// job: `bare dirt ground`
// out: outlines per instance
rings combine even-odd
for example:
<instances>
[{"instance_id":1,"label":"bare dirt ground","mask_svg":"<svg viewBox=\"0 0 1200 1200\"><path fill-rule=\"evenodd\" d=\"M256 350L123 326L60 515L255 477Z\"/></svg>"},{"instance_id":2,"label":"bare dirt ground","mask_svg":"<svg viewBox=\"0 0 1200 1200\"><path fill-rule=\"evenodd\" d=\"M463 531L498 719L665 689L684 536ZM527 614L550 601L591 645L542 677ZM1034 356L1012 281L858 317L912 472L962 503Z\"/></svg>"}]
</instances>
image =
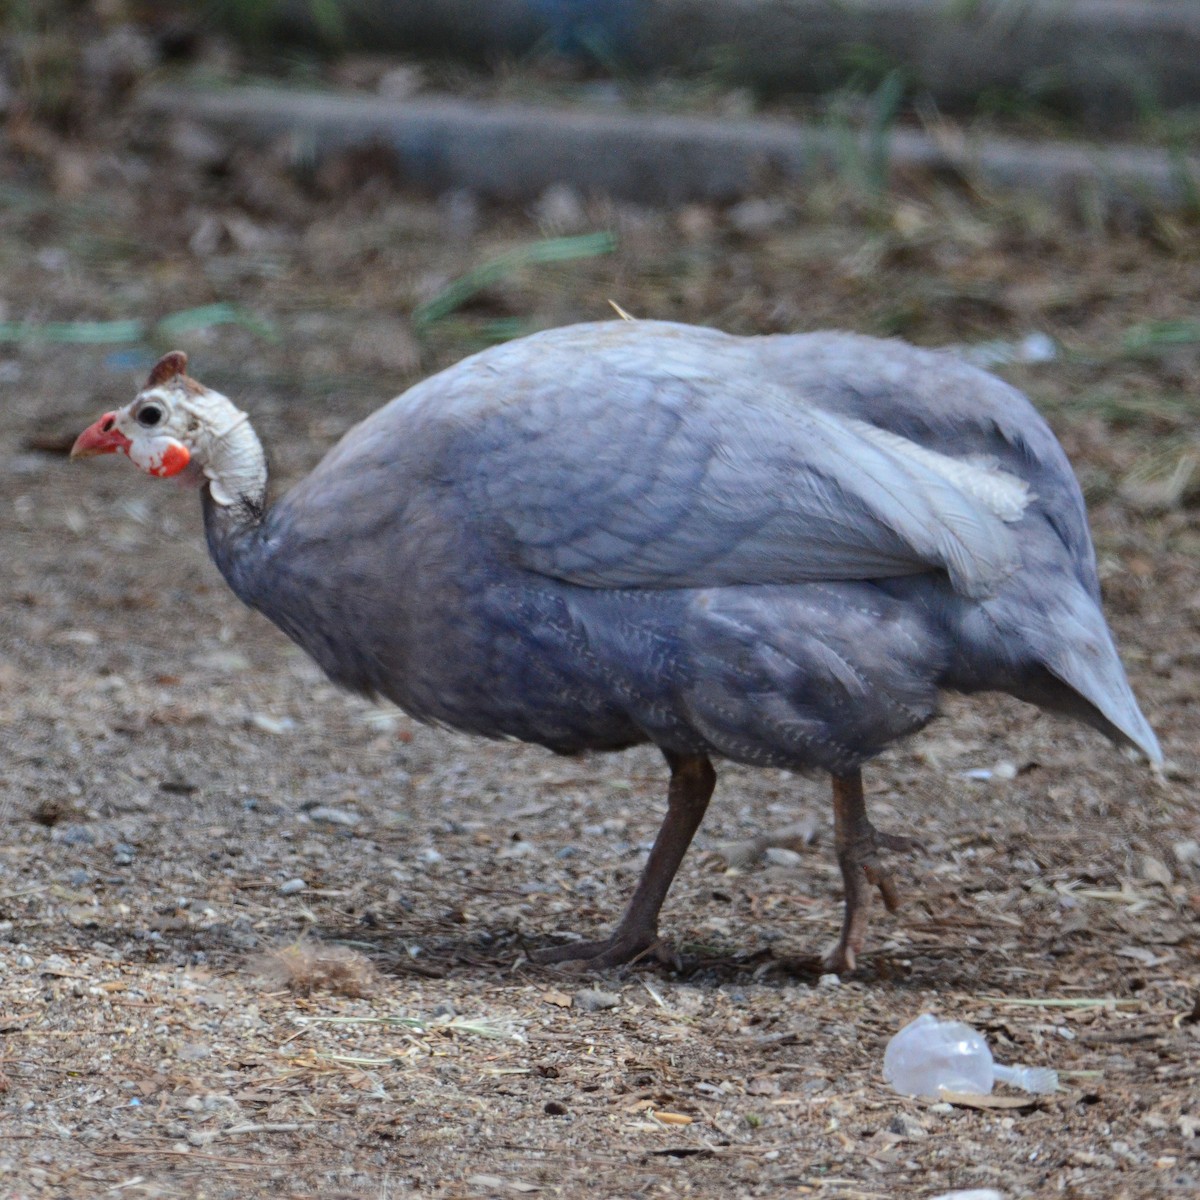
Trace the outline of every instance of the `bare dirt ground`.
<instances>
[{"instance_id":1,"label":"bare dirt ground","mask_svg":"<svg viewBox=\"0 0 1200 1200\"><path fill-rule=\"evenodd\" d=\"M1200 243L1194 226L1154 214L1076 216L918 181L877 204L839 185L736 209L656 213L558 195L531 213L495 211L466 196L414 198L372 156L351 156L304 177L261 155L205 144L197 130L129 131L84 151L28 138L6 162L0 223L0 320L156 320L212 302L236 302L260 322L171 332L107 347L53 343L44 327L0 348L0 814L0 1196L482 1196L931 1196L951 1188L996 1187L1006 1196L1146 1197L1199 1191L1200 810L1195 735L1200 600L1194 496L1200 373ZM694 320L741 332L842 326L939 345L1047 333L1061 348L1054 361L1007 371L1050 415L1087 487L1112 621L1137 691L1171 761L1162 781L1095 735L1010 702L948 700L946 718L870 771L871 804L881 826L919 836L926 852L898 865L908 905L877 920L859 973L822 982L816 956L835 936L841 909L823 782L725 765L714 805L663 914L683 968L647 965L593 979L530 965L528 948L609 925L629 894L663 808L665 773L652 751L575 761L435 731L337 692L266 621L238 606L205 556L196 498L112 461L69 465L62 450L101 410L129 399L156 353L178 343L197 374L251 411L285 489L352 423L414 379L508 331L607 317L609 297L638 315ZM986 1109L899 1099L882 1082L882 1048L900 1026L926 1009L968 1020L989 1035L999 1060L1057 1067L1060 1092ZM407 314L469 268L549 234L612 229L618 249L592 260L511 271L443 321L414 330ZM814 844L766 858L737 850L766 829L808 823Z\"/></svg>"}]
</instances>

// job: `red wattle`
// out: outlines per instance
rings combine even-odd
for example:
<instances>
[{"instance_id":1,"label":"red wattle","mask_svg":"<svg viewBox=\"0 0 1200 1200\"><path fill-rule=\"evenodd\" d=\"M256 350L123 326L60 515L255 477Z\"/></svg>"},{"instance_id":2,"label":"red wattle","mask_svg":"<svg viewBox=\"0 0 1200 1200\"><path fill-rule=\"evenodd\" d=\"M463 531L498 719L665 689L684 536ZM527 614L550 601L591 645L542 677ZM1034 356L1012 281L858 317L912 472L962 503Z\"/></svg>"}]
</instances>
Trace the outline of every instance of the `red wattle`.
<instances>
[{"instance_id":1,"label":"red wattle","mask_svg":"<svg viewBox=\"0 0 1200 1200\"><path fill-rule=\"evenodd\" d=\"M157 477L172 477L183 471L190 463L190 452L185 446L177 442L171 442L163 452L161 464L155 467L150 468L149 473Z\"/></svg>"}]
</instances>

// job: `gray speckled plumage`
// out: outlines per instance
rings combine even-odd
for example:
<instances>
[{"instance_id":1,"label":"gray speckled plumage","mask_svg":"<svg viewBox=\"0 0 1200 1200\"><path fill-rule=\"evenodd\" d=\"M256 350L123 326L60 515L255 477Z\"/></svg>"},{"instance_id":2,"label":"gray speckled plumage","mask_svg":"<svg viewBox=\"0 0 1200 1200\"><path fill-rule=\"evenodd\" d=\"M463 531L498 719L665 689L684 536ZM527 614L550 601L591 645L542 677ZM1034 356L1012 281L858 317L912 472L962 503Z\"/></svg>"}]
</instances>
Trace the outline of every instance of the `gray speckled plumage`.
<instances>
[{"instance_id":1,"label":"gray speckled plumage","mask_svg":"<svg viewBox=\"0 0 1200 1200\"><path fill-rule=\"evenodd\" d=\"M563 751L616 748L648 740L679 754L717 755L746 763L847 772L932 718L940 689L1000 690L1086 721L1158 760L1158 746L1132 695L1104 620L1083 500L1063 452L1042 419L1018 391L948 355L843 333L742 338L663 322L613 322L558 329L485 351L421 383L361 423L258 524L240 525L210 502L206 508L212 554L238 594L273 619L343 685L390 698L415 717L490 737L513 737Z\"/></svg>"}]
</instances>

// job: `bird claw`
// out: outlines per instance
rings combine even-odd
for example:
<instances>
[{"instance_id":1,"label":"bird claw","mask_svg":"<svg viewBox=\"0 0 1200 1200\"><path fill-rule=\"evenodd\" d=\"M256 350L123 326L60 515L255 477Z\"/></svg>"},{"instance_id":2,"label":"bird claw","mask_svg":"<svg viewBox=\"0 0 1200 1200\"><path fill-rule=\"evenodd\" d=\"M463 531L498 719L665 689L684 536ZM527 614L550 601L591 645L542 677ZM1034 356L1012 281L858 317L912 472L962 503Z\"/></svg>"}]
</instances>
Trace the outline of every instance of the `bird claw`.
<instances>
[{"instance_id":1,"label":"bird claw","mask_svg":"<svg viewBox=\"0 0 1200 1200\"><path fill-rule=\"evenodd\" d=\"M901 903L896 885L890 870L881 864L876 855L859 864L868 882L877 888L888 912L893 914L899 910Z\"/></svg>"},{"instance_id":2,"label":"bird claw","mask_svg":"<svg viewBox=\"0 0 1200 1200\"><path fill-rule=\"evenodd\" d=\"M896 913L902 904L891 870L881 862L880 853L884 849L893 852L923 852L924 848L916 839L880 832L865 819L854 832L853 839L838 856L846 887L846 917L841 937L835 947L824 959L825 970L841 975L853 971L857 964L857 956L865 941L869 903L869 886L877 889L888 912Z\"/></svg>"},{"instance_id":3,"label":"bird claw","mask_svg":"<svg viewBox=\"0 0 1200 1200\"><path fill-rule=\"evenodd\" d=\"M892 913L898 911L901 905L898 891L890 869L880 859L881 850L896 853L925 853L924 847L917 839L881 832L867 821L844 856L844 864L861 869L868 882L878 890L887 910Z\"/></svg>"},{"instance_id":4,"label":"bird claw","mask_svg":"<svg viewBox=\"0 0 1200 1200\"><path fill-rule=\"evenodd\" d=\"M857 965L856 952L854 948L844 944L844 938L839 941L836 947L822 958L822 967L825 972L840 976L851 973L855 970Z\"/></svg>"},{"instance_id":5,"label":"bird claw","mask_svg":"<svg viewBox=\"0 0 1200 1200\"><path fill-rule=\"evenodd\" d=\"M532 961L544 965L563 965L565 969L579 972L629 965L648 957L677 968L680 962L672 947L652 930L633 930L624 932L618 929L607 939L588 942L579 942L545 948L530 955Z\"/></svg>"}]
</instances>

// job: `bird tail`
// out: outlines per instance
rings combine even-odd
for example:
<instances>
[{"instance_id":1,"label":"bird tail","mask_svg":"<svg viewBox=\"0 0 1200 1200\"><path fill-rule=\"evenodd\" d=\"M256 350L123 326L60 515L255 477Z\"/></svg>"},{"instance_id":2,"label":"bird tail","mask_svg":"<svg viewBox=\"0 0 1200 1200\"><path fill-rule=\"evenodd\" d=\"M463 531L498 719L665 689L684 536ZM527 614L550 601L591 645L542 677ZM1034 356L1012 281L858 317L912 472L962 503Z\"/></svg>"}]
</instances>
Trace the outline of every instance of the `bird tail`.
<instances>
[{"instance_id":1,"label":"bird tail","mask_svg":"<svg viewBox=\"0 0 1200 1200\"><path fill-rule=\"evenodd\" d=\"M1071 703L1068 711L1100 729L1115 741L1132 745L1154 765L1164 761L1158 740L1137 703L1110 632L1097 603L1076 579L1067 577L1060 580L1052 601L1043 603L1042 620L1033 626L1026 617L1022 630L1026 643L1053 677L1067 685L1075 695L1087 703L1085 708Z\"/></svg>"}]
</instances>

